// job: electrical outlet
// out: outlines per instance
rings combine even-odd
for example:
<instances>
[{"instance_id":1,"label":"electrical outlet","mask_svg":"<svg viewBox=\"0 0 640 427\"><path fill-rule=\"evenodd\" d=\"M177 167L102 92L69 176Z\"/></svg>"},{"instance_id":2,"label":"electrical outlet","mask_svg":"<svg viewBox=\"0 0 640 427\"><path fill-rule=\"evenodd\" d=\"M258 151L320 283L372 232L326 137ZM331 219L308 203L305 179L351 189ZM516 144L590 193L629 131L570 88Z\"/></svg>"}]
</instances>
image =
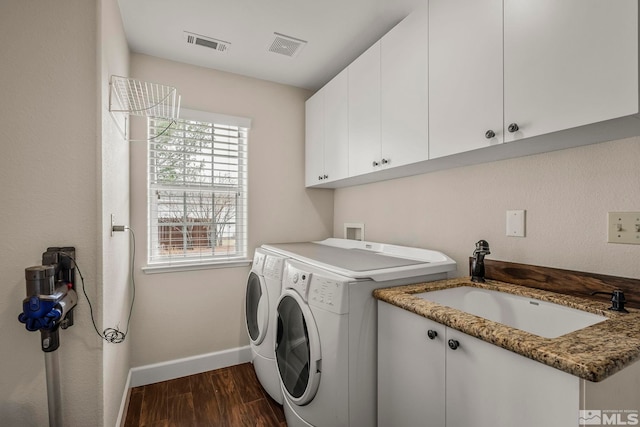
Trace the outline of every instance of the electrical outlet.
<instances>
[{"instance_id":1,"label":"electrical outlet","mask_svg":"<svg viewBox=\"0 0 640 427\"><path fill-rule=\"evenodd\" d=\"M608 243L634 244L640 244L640 212L608 212Z\"/></svg>"}]
</instances>

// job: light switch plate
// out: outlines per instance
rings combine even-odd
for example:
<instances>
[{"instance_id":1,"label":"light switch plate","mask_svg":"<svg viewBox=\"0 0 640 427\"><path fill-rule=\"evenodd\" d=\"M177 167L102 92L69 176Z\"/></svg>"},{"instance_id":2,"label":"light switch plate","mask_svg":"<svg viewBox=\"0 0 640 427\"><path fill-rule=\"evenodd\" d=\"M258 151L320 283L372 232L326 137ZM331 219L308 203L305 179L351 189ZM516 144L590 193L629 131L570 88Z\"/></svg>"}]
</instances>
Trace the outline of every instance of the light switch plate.
<instances>
[{"instance_id":1,"label":"light switch plate","mask_svg":"<svg viewBox=\"0 0 640 427\"><path fill-rule=\"evenodd\" d=\"M634 244L640 244L640 212L608 212L608 243Z\"/></svg>"},{"instance_id":2,"label":"light switch plate","mask_svg":"<svg viewBox=\"0 0 640 427\"><path fill-rule=\"evenodd\" d=\"M525 210L508 210L506 213L506 235L512 237L525 237Z\"/></svg>"}]
</instances>

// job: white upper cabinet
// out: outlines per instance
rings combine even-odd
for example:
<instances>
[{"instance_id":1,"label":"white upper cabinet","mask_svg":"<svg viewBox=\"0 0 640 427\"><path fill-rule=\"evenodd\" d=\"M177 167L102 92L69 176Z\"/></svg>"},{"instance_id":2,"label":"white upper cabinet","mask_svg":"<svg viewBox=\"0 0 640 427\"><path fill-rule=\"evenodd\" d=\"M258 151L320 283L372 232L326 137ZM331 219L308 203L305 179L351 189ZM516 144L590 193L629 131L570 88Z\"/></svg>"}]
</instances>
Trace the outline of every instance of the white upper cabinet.
<instances>
[{"instance_id":1,"label":"white upper cabinet","mask_svg":"<svg viewBox=\"0 0 640 427\"><path fill-rule=\"evenodd\" d=\"M312 186L346 178L348 174L348 110L347 87L348 81L347 70L344 70L310 98L306 101L305 158L305 180L306 186Z\"/></svg>"},{"instance_id":2,"label":"white upper cabinet","mask_svg":"<svg viewBox=\"0 0 640 427\"><path fill-rule=\"evenodd\" d=\"M517 124L519 131L506 133L506 141L535 136L638 113L638 0L504 0L504 55L505 125Z\"/></svg>"},{"instance_id":3,"label":"white upper cabinet","mask_svg":"<svg viewBox=\"0 0 640 427\"><path fill-rule=\"evenodd\" d=\"M380 126L381 130L381 156L379 160L382 168L395 167L428 159L428 101L429 97L428 82L428 21L426 2L423 7L415 11L396 26L381 39L381 66L380 86L381 108Z\"/></svg>"},{"instance_id":4,"label":"white upper cabinet","mask_svg":"<svg viewBox=\"0 0 640 427\"><path fill-rule=\"evenodd\" d=\"M429 158L436 158L476 149L503 142L503 88L502 13L502 0L429 0Z\"/></svg>"},{"instance_id":5,"label":"white upper cabinet","mask_svg":"<svg viewBox=\"0 0 640 427\"><path fill-rule=\"evenodd\" d=\"M636 0L606 1L602 0L429 0L429 75L430 159L468 151L492 145L546 134L638 113L638 4Z\"/></svg>"},{"instance_id":6,"label":"white upper cabinet","mask_svg":"<svg viewBox=\"0 0 640 427\"><path fill-rule=\"evenodd\" d=\"M427 9L426 5L408 16L349 66L349 176L353 177L383 169L400 166L428 159L428 26Z\"/></svg>"},{"instance_id":7,"label":"white upper cabinet","mask_svg":"<svg viewBox=\"0 0 640 427\"><path fill-rule=\"evenodd\" d=\"M428 0L378 41L309 100L307 107L307 157L306 186L333 187L360 184L450 168L540 153L640 135L638 0Z\"/></svg>"},{"instance_id":8,"label":"white upper cabinet","mask_svg":"<svg viewBox=\"0 0 640 427\"><path fill-rule=\"evenodd\" d=\"M343 71L325 86L325 127L324 160L326 180L333 181L348 177L348 102L347 93L348 75L347 71Z\"/></svg>"},{"instance_id":9,"label":"white upper cabinet","mask_svg":"<svg viewBox=\"0 0 640 427\"><path fill-rule=\"evenodd\" d=\"M305 106L306 127L305 128L305 182L306 186L314 185L322 181L325 173L324 168L324 141L325 137L324 120L324 90L319 91L306 101Z\"/></svg>"},{"instance_id":10,"label":"white upper cabinet","mask_svg":"<svg viewBox=\"0 0 640 427\"><path fill-rule=\"evenodd\" d=\"M380 132L380 42L377 42L353 62L348 68L348 97L349 103L348 114L349 176L360 175L379 168L381 155Z\"/></svg>"}]
</instances>

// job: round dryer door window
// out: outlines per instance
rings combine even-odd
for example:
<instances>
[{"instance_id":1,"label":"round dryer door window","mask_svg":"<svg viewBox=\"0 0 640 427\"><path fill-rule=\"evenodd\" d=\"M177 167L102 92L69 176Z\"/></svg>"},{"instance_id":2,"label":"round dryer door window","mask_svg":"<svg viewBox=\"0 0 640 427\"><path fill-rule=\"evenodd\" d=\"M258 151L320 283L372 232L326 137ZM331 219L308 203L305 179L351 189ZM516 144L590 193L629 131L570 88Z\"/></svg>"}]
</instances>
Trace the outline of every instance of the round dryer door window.
<instances>
[{"instance_id":1,"label":"round dryer door window","mask_svg":"<svg viewBox=\"0 0 640 427\"><path fill-rule=\"evenodd\" d=\"M309 307L295 291L286 289L280 297L277 310L278 322L278 328L276 342L276 358L279 375L287 395L292 401L299 405L304 405L310 402L316 394L320 380L320 362L321 358L319 337L316 325Z\"/></svg>"},{"instance_id":2,"label":"round dryer door window","mask_svg":"<svg viewBox=\"0 0 640 427\"><path fill-rule=\"evenodd\" d=\"M246 292L245 303L245 307L247 330L252 343L257 345L261 343L265 337L268 323L268 301L266 286L264 279L253 272L251 272L248 278Z\"/></svg>"}]
</instances>

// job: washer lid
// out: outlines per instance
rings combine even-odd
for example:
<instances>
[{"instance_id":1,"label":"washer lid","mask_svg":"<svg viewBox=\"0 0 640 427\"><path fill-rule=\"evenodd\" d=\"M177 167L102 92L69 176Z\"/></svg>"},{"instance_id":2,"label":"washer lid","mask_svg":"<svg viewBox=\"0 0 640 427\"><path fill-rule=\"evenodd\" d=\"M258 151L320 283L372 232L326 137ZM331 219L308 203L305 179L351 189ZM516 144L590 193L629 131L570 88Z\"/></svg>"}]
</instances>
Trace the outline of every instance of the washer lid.
<instances>
[{"instance_id":1,"label":"washer lid","mask_svg":"<svg viewBox=\"0 0 640 427\"><path fill-rule=\"evenodd\" d=\"M304 242L300 243L290 243L270 245L279 249L329 265L351 271L358 272L391 268L420 264L424 263L424 261L402 258L359 249L348 249L329 246L312 242Z\"/></svg>"},{"instance_id":2,"label":"washer lid","mask_svg":"<svg viewBox=\"0 0 640 427\"><path fill-rule=\"evenodd\" d=\"M350 278L380 281L434 274L455 270L456 266L454 261L440 252L423 249L409 248L406 252L411 256L403 256L402 247L364 242L360 242L352 247L345 247L341 239L329 239L321 242L308 242L273 244L263 245L264 248L316 266ZM379 250L367 249L370 246Z\"/></svg>"}]
</instances>

